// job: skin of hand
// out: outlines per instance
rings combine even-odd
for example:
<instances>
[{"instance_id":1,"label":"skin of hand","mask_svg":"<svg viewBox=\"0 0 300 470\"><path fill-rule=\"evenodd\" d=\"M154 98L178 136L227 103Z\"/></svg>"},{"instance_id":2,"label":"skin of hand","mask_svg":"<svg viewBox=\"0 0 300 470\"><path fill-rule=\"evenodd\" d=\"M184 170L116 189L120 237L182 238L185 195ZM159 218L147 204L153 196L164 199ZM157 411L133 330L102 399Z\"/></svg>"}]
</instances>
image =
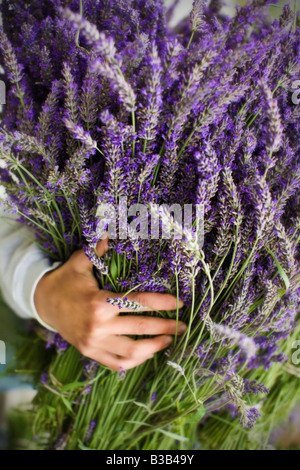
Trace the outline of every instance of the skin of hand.
<instances>
[{"instance_id":1,"label":"skin of hand","mask_svg":"<svg viewBox=\"0 0 300 470\"><path fill-rule=\"evenodd\" d=\"M176 328L176 320L134 315L119 316L119 312L130 312L130 309L122 309L107 302L107 297L121 297L125 294L117 294L104 290L100 290L96 279L93 273L93 265L82 250L78 250L71 256L67 262L57 269L45 274L39 282L35 291L34 300L37 311L42 320L52 327L67 341L78 349L85 356L90 358L115 371L122 369L126 370L137 366L149 359L157 352L167 347L172 343ZM139 311L172 310L177 309L177 299L171 294L133 292L125 296L130 300L134 300L144 307ZM97 244L97 254L101 258L108 249L108 239L106 238ZM144 339L134 340L125 335L154 335L152 339ZM184 334L186 326L182 321L178 323L178 334ZM183 302L179 300L179 308L183 307Z\"/></svg>"}]
</instances>

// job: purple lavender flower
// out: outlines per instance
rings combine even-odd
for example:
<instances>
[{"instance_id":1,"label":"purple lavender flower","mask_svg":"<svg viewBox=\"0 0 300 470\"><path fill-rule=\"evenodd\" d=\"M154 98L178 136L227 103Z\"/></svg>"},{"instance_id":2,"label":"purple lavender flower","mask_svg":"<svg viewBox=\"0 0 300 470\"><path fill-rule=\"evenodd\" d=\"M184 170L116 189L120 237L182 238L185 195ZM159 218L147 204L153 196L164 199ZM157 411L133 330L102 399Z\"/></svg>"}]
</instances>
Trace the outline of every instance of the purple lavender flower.
<instances>
[{"instance_id":1,"label":"purple lavender flower","mask_svg":"<svg viewBox=\"0 0 300 470\"><path fill-rule=\"evenodd\" d=\"M258 418L261 416L259 412L256 408L251 408L246 411L245 417L241 417L240 420L241 423L244 428L249 429L253 428Z\"/></svg>"},{"instance_id":2,"label":"purple lavender flower","mask_svg":"<svg viewBox=\"0 0 300 470\"><path fill-rule=\"evenodd\" d=\"M135 310L137 311L144 307L138 303L138 302L130 300L126 297L122 298L118 297L109 297L111 298L107 298L107 302L114 306L118 306L119 309L126 308L126 309Z\"/></svg>"},{"instance_id":3,"label":"purple lavender flower","mask_svg":"<svg viewBox=\"0 0 300 470\"><path fill-rule=\"evenodd\" d=\"M107 79L111 85L112 89L118 93L120 101L124 104L126 111L132 112L135 110L136 96L133 89L130 85L126 80L123 74L119 72L119 67L112 66L108 63L97 59L91 67L91 71L94 73L99 73L103 77Z\"/></svg>"},{"instance_id":4,"label":"purple lavender flower","mask_svg":"<svg viewBox=\"0 0 300 470\"><path fill-rule=\"evenodd\" d=\"M86 386L82 392L83 395L89 395L92 391L92 385L87 385L89 386Z\"/></svg>"},{"instance_id":5,"label":"purple lavender flower","mask_svg":"<svg viewBox=\"0 0 300 470\"><path fill-rule=\"evenodd\" d=\"M230 340L233 344L238 345L245 355L247 361L249 361L256 356L258 348L253 339L249 337L237 330L235 330L225 325L219 324L209 323L208 326L214 336L215 333L217 337L223 340Z\"/></svg>"},{"instance_id":6,"label":"purple lavender flower","mask_svg":"<svg viewBox=\"0 0 300 470\"><path fill-rule=\"evenodd\" d=\"M283 128L281 121L280 113L279 111L278 104L274 98L272 92L268 86L263 82L261 82L260 85L263 92L265 96L266 104L266 112L269 118L270 122L270 126L271 130L269 138L270 140L269 149L271 153L275 152L279 150L282 144Z\"/></svg>"},{"instance_id":7,"label":"purple lavender flower","mask_svg":"<svg viewBox=\"0 0 300 470\"><path fill-rule=\"evenodd\" d=\"M228 401L244 427L252 427L259 413L243 399L246 394L268 393L263 384L242 378L238 371L245 366L254 372L286 360L280 346L293 330L299 307L300 163L299 121L292 98L293 82L299 80L299 27L292 11L286 6L274 24L266 20L266 7L271 1L256 0L238 9L232 19L219 12L222 2L194 0L190 21L185 20L174 30L168 26L168 17L161 0L68 1L69 9L62 8L62 0L21 2L17 0L2 0L3 27L0 31L0 55L5 71L2 77L6 84L7 94L0 134L0 196L2 205L35 231L36 241L51 259L66 262L76 249L84 249L101 289L171 292L185 301L185 309L175 314L188 324L193 314L190 334L174 354L161 370L172 368L188 379L192 370L199 370L195 386L202 387L212 377L218 377L221 402ZM174 229L169 238L142 239L135 236L138 216L132 216L126 240L118 226L124 214L118 211L121 197L126 197L130 206L142 202L156 208L161 233L165 225ZM201 250L193 234L197 221L194 213L189 216L190 228L182 231L182 226L167 209L175 205L203 205L204 244ZM87 395L102 374L110 374L92 359L83 366L80 394ZM46 348L53 348L55 365L59 368L68 344L57 334L48 332ZM110 250L102 259L97 256L96 247L116 214L116 239L110 241ZM142 306L119 296L108 300L112 305L138 311ZM113 251L118 260L118 274L110 277L110 265ZM57 446L63 448L76 440L64 436ZM89 441L96 425L85 422ZM111 207L105 215L98 215L102 204ZM141 395L149 392L146 374ZM71 419L69 415L61 425L65 430ZM127 372L119 370L121 380Z\"/></svg>"},{"instance_id":8,"label":"purple lavender flower","mask_svg":"<svg viewBox=\"0 0 300 470\"><path fill-rule=\"evenodd\" d=\"M61 451L65 449L67 445L67 435L65 434L63 434L54 445L53 450Z\"/></svg>"},{"instance_id":9,"label":"purple lavender flower","mask_svg":"<svg viewBox=\"0 0 300 470\"><path fill-rule=\"evenodd\" d=\"M95 361L93 360L89 360L87 361L89 362L85 363L83 372L84 378L88 380L89 381L93 380L96 376L97 372L99 368L99 364Z\"/></svg>"},{"instance_id":10,"label":"purple lavender flower","mask_svg":"<svg viewBox=\"0 0 300 470\"><path fill-rule=\"evenodd\" d=\"M41 379L40 379L42 384L48 384L48 373L44 372L41 377Z\"/></svg>"},{"instance_id":11,"label":"purple lavender flower","mask_svg":"<svg viewBox=\"0 0 300 470\"><path fill-rule=\"evenodd\" d=\"M114 59L116 52L115 47L111 38L107 38L103 33L99 33L96 26L91 23L80 15L73 12L67 8L65 9L61 9L61 12L64 16L67 19L80 31L82 31L88 42L88 43L93 45L97 51L97 53L101 54L103 58L110 62Z\"/></svg>"},{"instance_id":12,"label":"purple lavender flower","mask_svg":"<svg viewBox=\"0 0 300 470\"><path fill-rule=\"evenodd\" d=\"M126 377L126 370L125 370L121 367L120 366L119 375L120 380L124 380Z\"/></svg>"},{"instance_id":13,"label":"purple lavender flower","mask_svg":"<svg viewBox=\"0 0 300 470\"><path fill-rule=\"evenodd\" d=\"M85 437L85 442L88 443L91 439L93 435L95 428L97 424L97 422L95 421L91 421Z\"/></svg>"},{"instance_id":14,"label":"purple lavender flower","mask_svg":"<svg viewBox=\"0 0 300 470\"><path fill-rule=\"evenodd\" d=\"M69 343L64 340L58 333L54 333L49 331L48 333L47 331L47 338L46 349L48 349L54 346L55 347L58 354L62 354L68 349L69 345Z\"/></svg>"},{"instance_id":15,"label":"purple lavender flower","mask_svg":"<svg viewBox=\"0 0 300 470\"><path fill-rule=\"evenodd\" d=\"M98 270L99 272L103 274L107 274L108 272L108 267L106 266L104 261L96 255L95 250L89 245L90 246L85 246L84 249L86 255L93 264Z\"/></svg>"},{"instance_id":16,"label":"purple lavender flower","mask_svg":"<svg viewBox=\"0 0 300 470\"><path fill-rule=\"evenodd\" d=\"M249 394L248 393L256 395L261 394L268 394L270 390L267 388L262 384L258 383L255 381L249 381L247 378L245 381L245 393Z\"/></svg>"},{"instance_id":17,"label":"purple lavender flower","mask_svg":"<svg viewBox=\"0 0 300 470\"><path fill-rule=\"evenodd\" d=\"M71 120L67 119L64 120L65 124L69 131L71 132L75 139L76 139L83 143L85 147L89 150L94 150L97 148L97 144L91 137L89 133L84 131L84 130L81 126L77 125L74 124Z\"/></svg>"}]
</instances>

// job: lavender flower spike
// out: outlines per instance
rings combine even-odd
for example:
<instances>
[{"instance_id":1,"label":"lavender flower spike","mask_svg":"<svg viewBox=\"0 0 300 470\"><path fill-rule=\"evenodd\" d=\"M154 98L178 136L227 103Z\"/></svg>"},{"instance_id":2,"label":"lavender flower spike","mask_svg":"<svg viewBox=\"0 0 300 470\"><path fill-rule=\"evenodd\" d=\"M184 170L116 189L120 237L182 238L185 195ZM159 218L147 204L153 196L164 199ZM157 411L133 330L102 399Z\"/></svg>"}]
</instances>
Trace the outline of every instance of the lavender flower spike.
<instances>
[{"instance_id":1,"label":"lavender flower spike","mask_svg":"<svg viewBox=\"0 0 300 470\"><path fill-rule=\"evenodd\" d=\"M86 432L85 442L89 442L91 439L95 428L97 424L96 421L91 421L91 422L88 429L87 434Z\"/></svg>"},{"instance_id":2,"label":"lavender flower spike","mask_svg":"<svg viewBox=\"0 0 300 470\"><path fill-rule=\"evenodd\" d=\"M107 38L104 33L100 33L95 25L94 25L84 18L79 14L73 12L67 8L66 9L60 8L60 10L64 17L70 21L78 30L82 31L89 44L93 45L97 51L106 60L110 62L115 59L116 49L113 41L111 38Z\"/></svg>"},{"instance_id":3,"label":"lavender flower spike","mask_svg":"<svg viewBox=\"0 0 300 470\"><path fill-rule=\"evenodd\" d=\"M108 268L104 261L96 255L95 251L90 244L89 246L84 246L84 250L86 255L101 274L105 275L108 274Z\"/></svg>"},{"instance_id":4,"label":"lavender flower spike","mask_svg":"<svg viewBox=\"0 0 300 470\"><path fill-rule=\"evenodd\" d=\"M257 420L261 415L257 409L248 407L245 412L240 418L240 422L245 429L252 429L255 424Z\"/></svg>"},{"instance_id":5,"label":"lavender flower spike","mask_svg":"<svg viewBox=\"0 0 300 470\"><path fill-rule=\"evenodd\" d=\"M0 79L0 98L4 90L6 103L1 110L0 149L0 205L18 216L17 222L28 226L46 258L64 263L78 250L84 250L96 282L95 289L106 289L104 308L116 313L132 311L139 322L148 302L130 292L165 292L174 297L171 311L159 311L160 321L191 324L183 339L166 351L166 359L159 365L151 363L128 373L129 381L124 380L129 363L117 355L113 364L97 351L81 346L94 334L85 322L80 333L79 355L56 333L43 334L39 326L24 337L22 369L36 370L42 381L33 410L38 409L35 430L45 448L52 448L55 440L58 448L72 450L89 445L98 450L120 448L155 449L161 445L161 432L143 432L157 427L178 434L178 395L184 385L181 414L202 396L211 413L227 402L244 427L252 427L262 406L263 420L272 406L275 387L262 371L287 360L280 347L295 335L300 302L300 105L299 101L300 57L299 14L287 6L272 24L266 17L266 6L276 0L252 0L237 8L234 19L223 13L224 0L194 0L191 17L172 28L162 0L1 0L0 62L3 66ZM255 409L246 395L266 393L265 381L271 388L269 405L259 399ZM97 245L108 230L109 252L98 258ZM186 308L175 308L175 298L181 298ZM249 440L228 438L230 444ZM32 338L39 337L32 355ZM202 424L206 432L211 416ZM60 414L49 411L49 402ZM127 420L135 416L134 428Z\"/></svg>"},{"instance_id":6,"label":"lavender flower spike","mask_svg":"<svg viewBox=\"0 0 300 470\"><path fill-rule=\"evenodd\" d=\"M270 135L269 139L270 151L272 153L278 151L282 145L283 129L279 110L277 101L274 98L271 90L265 82L261 81L260 80L259 84L263 93L265 97L266 103L266 112L268 116L270 123Z\"/></svg>"},{"instance_id":7,"label":"lavender flower spike","mask_svg":"<svg viewBox=\"0 0 300 470\"><path fill-rule=\"evenodd\" d=\"M87 149L88 150L92 150L97 149L97 142L93 140L89 132L84 131L84 130L81 125L74 124L71 120L66 118L64 122L68 130L70 131L74 138L78 140L84 144Z\"/></svg>"},{"instance_id":8,"label":"lavender flower spike","mask_svg":"<svg viewBox=\"0 0 300 470\"><path fill-rule=\"evenodd\" d=\"M193 32L197 31L203 27L206 24L204 15L203 14L204 8L206 1L207 0L194 0L193 4L193 8L191 14L191 18L192 30Z\"/></svg>"},{"instance_id":9,"label":"lavender flower spike","mask_svg":"<svg viewBox=\"0 0 300 470\"><path fill-rule=\"evenodd\" d=\"M213 323L209 327L213 334L215 334L222 340L226 339L230 340L233 344L238 345L243 352L246 356L247 361L255 357L257 352L257 347L253 339L245 335L239 331L231 328L225 325Z\"/></svg>"},{"instance_id":10,"label":"lavender flower spike","mask_svg":"<svg viewBox=\"0 0 300 470\"><path fill-rule=\"evenodd\" d=\"M166 364L170 366L177 371L182 375L186 374L185 373L185 371L183 367L182 367L178 364L168 360Z\"/></svg>"},{"instance_id":11,"label":"lavender flower spike","mask_svg":"<svg viewBox=\"0 0 300 470\"><path fill-rule=\"evenodd\" d=\"M107 298L107 302L114 306L118 306L119 309L123 309L124 308L132 310L137 311L141 310L143 308L147 308L137 303L139 302L129 300L127 297L122 298L118 297L110 297L112 298Z\"/></svg>"},{"instance_id":12,"label":"lavender flower spike","mask_svg":"<svg viewBox=\"0 0 300 470\"><path fill-rule=\"evenodd\" d=\"M113 66L107 62L97 59L91 66L91 73L98 73L108 80L113 90L117 92L119 96L120 101L124 104L127 111L131 112L135 110L136 104L136 96L130 84L126 80L123 75L120 71L118 67Z\"/></svg>"}]
</instances>

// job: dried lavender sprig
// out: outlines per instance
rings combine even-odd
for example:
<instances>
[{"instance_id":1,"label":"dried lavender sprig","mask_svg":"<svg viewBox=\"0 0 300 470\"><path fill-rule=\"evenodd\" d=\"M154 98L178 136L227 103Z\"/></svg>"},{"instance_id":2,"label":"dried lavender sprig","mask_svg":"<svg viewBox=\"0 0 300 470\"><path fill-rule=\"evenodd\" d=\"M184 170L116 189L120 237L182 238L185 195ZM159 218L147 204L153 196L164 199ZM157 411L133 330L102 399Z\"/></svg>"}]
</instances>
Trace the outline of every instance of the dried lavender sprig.
<instances>
[{"instance_id":1,"label":"dried lavender sprig","mask_svg":"<svg viewBox=\"0 0 300 470\"><path fill-rule=\"evenodd\" d=\"M166 279L162 277L155 277L149 278L145 280L139 279L137 275L132 275L130 279L128 280L117 279L117 281L118 285L122 286L125 288L129 289L133 289L137 287L145 289L149 289L153 291L162 288L165 290L170 290L171 288L170 282Z\"/></svg>"},{"instance_id":2,"label":"dried lavender sprig","mask_svg":"<svg viewBox=\"0 0 300 470\"><path fill-rule=\"evenodd\" d=\"M257 353L258 349L254 341L251 337L247 336L239 331L222 324L217 324L210 321L206 323L210 332L218 338L223 340L227 339L231 341L233 344L238 345L245 355L248 362L255 357Z\"/></svg>"},{"instance_id":3,"label":"dried lavender sprig","mask_svg":"<svg viewBox=\"0 0 300 470\"><path fill-rule=\"evenodd\" d=\"M89 427L86 434L85 441L87 443L91 440L94 430L97 424L96 421L91 421L91 424L90 422Z\"/></svg>"},{"instance_id":4,"label":"dried lavender sprig","mask_svg":"<svg viewBox=\"0 0 300 470\"><path fill-rule=\"evenodd\" d=\"M123 298L119 297L111 297L106 299L107 302L114 306L118 306L119 309L123 309L123 308L132 310L137 311L141 310L142 308L146 308L137 302L132 300L130 300L126 297Z\"/></svg>"},{"instance_id":5,"label":"dried lavender sprig","mask_svg":"<svg viewBox=\"0 0 300 470\"><path fill-rule=\"evenodd\" d=\"M100 258L96 255L94 247L90 245L85 245L84 247L84 251L86 255L93 264L98 270L100 274L107 275L108 273L108 267L105 263L102 258Z\"/></svg>"},{"instance_id":6,"label":"dried lavender sprig","mask_svg":"<svg viewBox=\"0 0 300 470\"><path fill-rule=\"evenodd\" d=\"M185 375L185 371L183 367L180 366L180 365L169 360L165 363L177 371L182 375Z\"/></svg>"}]
</instances>

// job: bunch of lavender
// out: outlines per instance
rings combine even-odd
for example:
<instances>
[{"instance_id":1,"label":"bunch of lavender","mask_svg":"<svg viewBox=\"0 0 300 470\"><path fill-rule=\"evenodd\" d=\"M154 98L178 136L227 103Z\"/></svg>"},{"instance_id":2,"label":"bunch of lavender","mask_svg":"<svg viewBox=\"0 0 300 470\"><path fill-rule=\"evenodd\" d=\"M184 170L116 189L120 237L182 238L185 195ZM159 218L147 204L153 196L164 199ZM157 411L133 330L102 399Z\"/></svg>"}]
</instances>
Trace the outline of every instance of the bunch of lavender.
<instances>
[{"instance_id":1,"label":"bunch of lavender","mask_svg":"<svg viewBox=\"0 0 300 470\"><path fill-rule=\"evenodd\" d=\"M278 446L277 437L282 426L293 413L300 400L300 385L299 381L300 371L297 366L299 355L298 345L300 330L299 325L284 343L283 348L289 359L284 365L278 364L260 374L259 381L265 384L257 382L257 375L255 370L250 373L245 383L247 392L252 395L251 401L259 410L261 417L253 429L240 431L238 423L232 423L232 416L236 413L234 409L225 410L212 414L199 428L199 439L202 449L235 450L275 450L274 445ZM267 385L268 395L261 395Z\"/></svg>"},{"instance_id":2,"label":"bunch of lavender","mask_svg":"<svg viewBox=\"0 0 300 470\"><path fill-rule=\"evenodd\" d=\"M4 28L0 32L0 49L7 85L7 103L0 133L2 199L6 209L18 213L19 221L35 229L37 243L52 260L66 261L75 249L83 248L94 265L100 287L125 293L132 290L172 292L186 303L180 319L188 323L187 333L166 352L132 371L116 373L80 357L80 353L56 337L46 338L47 347L53 345L53 356L46 368L34 406L34 433L43 436L48 432L48 447L60 448L131 449L188 448L194 444L196 425L204 415L229 406L245 428L253 427L260 412L248 402L247 374L256 374L286 360L280 346L294 329L299 305L300 178L299 125L294 85L300 74L300 45L296 11L284 6L280 19L270 24L267 18L268 2L256 0L238 9L232 20L220 13L222 2L195 0L190 20L183 21L174 32L167 24L171 12L164 9L160 0L87 0L11 1L2 1ZM124 197L130 205L147 204L165 226L172 227L171 239L143 239L133 235L133 226L151 224L138 213L133 214L127 239L117 232L104 259L100 260L94 250L106 227L98 212L105 203L115 213ZM199 205L203 210L204 244L195 243L193 227L199 223L195 213L179 239L180 225L162 204ZM179 318L179 310L165 314L170 318Z\"/></svg>"}]
</instances>

